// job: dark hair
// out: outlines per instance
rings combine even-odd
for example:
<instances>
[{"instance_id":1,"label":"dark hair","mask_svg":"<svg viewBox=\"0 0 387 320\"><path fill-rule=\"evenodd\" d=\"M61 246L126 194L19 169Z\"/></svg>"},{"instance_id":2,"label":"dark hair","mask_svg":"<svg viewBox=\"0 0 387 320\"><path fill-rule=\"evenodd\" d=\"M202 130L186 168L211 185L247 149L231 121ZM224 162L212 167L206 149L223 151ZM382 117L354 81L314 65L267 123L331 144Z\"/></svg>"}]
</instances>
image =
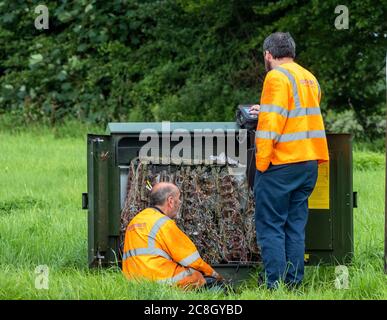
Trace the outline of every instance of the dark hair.
<instances>
[{"instance_id":1,"label":"dark hair","mask_svg":"<svg viewBox=\"0 0 387 320\"><path fill-rule=\"evenodd\" d=\"M152 190L150 196L150 205L153 206L159 205L163 205L169 196L175 192L175 188L171 185L166 185L156 189L156 191Z\"/></svg>"},{"instance_id":2,"label":"dark hair","mask_svg":"<svg viewBox=\"0 0 387 320\"><path fill-rule=\"evenodd\" d=\"M295 58L296 52L296 47L295 42L289 32L283 33L285 32L276 32L271 34L264 40L263 47L263 51L269 51L270 53L275 59L287 57L291 58Z\"/></svg>"}]
</instances>

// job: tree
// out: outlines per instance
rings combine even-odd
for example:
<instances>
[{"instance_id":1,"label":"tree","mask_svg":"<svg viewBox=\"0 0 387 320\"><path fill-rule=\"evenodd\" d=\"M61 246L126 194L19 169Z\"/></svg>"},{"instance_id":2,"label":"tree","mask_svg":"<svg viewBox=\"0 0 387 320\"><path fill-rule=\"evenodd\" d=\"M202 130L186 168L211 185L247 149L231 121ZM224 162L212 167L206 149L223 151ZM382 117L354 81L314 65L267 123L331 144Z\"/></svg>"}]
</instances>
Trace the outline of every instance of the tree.
<instances>
[{"instance_id":1,"label":"tree","mask_svg":"<svg viewBox=\"0 0 387 320\"><path fill-rule=\"evenodd\" d=\"M380 117L384 100L383 72L387 31L385 17L386 1L356 0L348 4L349 28L341 30L335 28L337 1L306 1L286 0L273 2L245 0L206 0L90 1L46 1L50 14L49 30L36 30L33 26L35 16L34 9L40 1L8 1L0 5L0 40L3 45L0 54L0 112L13 114L21 121L49 121L54 124L58 120L70 117L96 122L136 120L141 121L179 120L192 121L233 121L235 108L238 103L258 102L265 73L262 56L262 42L273 31L289 31L297 42L297 61L317 75L323 91L323 112L353 109L361 125L371 137L378 132L373 126Z\"/></svg>"}]
</instances>

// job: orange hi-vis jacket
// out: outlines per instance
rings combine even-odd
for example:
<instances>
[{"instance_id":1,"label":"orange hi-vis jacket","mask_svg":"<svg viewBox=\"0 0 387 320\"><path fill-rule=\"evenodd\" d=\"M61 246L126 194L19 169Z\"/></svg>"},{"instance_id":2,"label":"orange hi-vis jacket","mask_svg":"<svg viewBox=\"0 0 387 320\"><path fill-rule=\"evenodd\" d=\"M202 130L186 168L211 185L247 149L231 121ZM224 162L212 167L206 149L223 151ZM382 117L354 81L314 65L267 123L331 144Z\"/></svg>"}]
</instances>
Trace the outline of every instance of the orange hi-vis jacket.
<instances>
[{"instance_id":1,"label":"orange hi-vis jacket","mask_svg":"<svg viewBox=\"0 0 387 320\"><path fill-rule=\"evenodd\" d=\"M324 125L319 105L321 98L321 90L316 78L310 72L294 62L282 64L276 68L267 73L264 83L261 97L259 118L256 133L256 169L263 172L269 167L270 163L274 165L293 163L317 159L319 163L329 160L328 149Z\"/></svg>"},{"instance_id":2,"label":"orange hi-vis jacket","mask_svg":"<svg viewBox=\"0 0 387 320\"><path fill-rule=\"evenodd\" d=\"M128 279L139 278L145 278L149 280L165 283L175 284L183 287L196 282L197 287L206 283L202 274L206 276L213 276L216 274L212 267L205 262L200 256L195 245L187 236L184 232L180 230L173 220L163 214L155 208L147 208L135 216L131 221L126 229L122 267L123 272Z\"/></svg>"}]
</instances>

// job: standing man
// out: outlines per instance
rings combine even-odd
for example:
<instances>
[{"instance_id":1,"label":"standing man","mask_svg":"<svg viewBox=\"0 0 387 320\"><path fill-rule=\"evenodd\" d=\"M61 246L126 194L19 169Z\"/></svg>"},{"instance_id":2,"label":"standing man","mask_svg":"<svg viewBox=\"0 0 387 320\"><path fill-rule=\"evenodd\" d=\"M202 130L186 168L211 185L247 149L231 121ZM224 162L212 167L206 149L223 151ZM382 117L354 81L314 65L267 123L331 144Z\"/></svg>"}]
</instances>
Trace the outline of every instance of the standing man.
<instances>
[{"instance_id":1,"label":"standing man","mask_svg":"<svg viewBox=\"0 0 387 320\"><path fill-rule=\"evenodd\" d=\"M318 173L318 164L329 160L327 142L320 107L321 91L317 80L312 73L294 62L295 54L295 42L289 33L277 32L267 37L263 44L265 66L267 73L264 82L260 105L254 105L250 110L250 114L260 114L256 134L256 172L254 184L256 230L258 242L261 247L267 287L274 290L278 285L280 280L292 287L297 286L302 282L304 274L305 230L308 214L308 199L315 186Z\"/></svg>"}]
</instances>

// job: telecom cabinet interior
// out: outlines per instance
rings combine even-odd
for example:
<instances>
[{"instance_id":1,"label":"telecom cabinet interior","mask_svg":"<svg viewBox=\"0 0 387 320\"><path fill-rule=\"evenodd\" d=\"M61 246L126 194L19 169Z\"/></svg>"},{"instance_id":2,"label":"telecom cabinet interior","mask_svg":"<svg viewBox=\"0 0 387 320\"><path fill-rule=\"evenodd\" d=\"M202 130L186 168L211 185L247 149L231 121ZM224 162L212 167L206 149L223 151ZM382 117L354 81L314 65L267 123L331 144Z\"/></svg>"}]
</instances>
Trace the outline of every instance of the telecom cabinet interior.
<instances>
[{"instance_id":1,"label":"telecom cabinet interior","mask_svg":"<svg viewBox=\"0 0 387 320\"><path fill-rule=\"evenodd\" d=\"M145 182L171 181L177 184L182 192L183 204L176 222L189 236L196 245L203 258L213 265L218 271L232 278L246 278L249 271L260 263L259 248L256 243L254 221L254 201L251 189L251 169L254 165L254 133L240 130L234 122L182 122L178 123L109 123L105 135L88 134L87 139L87 192L83 196L83 207L88 209L88 257L89 267L121 264L123 238L126 225L134 215L147 206L149 195ZM352 188L352 136L348 134L327 134L330 162L319 165L319 174L316 187L309 201L309 214L306 232L306 245L305 260L308 265L349 263L353 256L353 208L357 198Z\"/></svg>"}]
</instances>

